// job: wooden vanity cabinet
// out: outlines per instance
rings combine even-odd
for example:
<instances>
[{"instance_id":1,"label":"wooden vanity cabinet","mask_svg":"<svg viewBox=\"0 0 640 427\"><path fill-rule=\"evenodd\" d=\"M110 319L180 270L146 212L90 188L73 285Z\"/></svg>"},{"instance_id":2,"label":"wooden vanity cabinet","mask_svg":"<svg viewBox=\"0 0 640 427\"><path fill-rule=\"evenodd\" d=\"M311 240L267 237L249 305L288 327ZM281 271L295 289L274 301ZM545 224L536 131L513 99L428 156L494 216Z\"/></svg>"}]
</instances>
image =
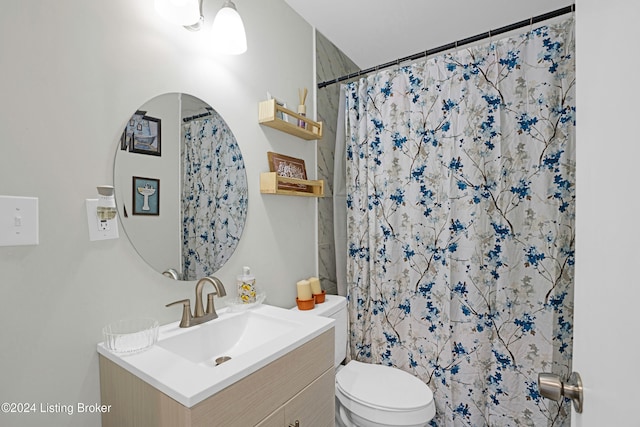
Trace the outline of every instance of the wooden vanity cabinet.
<instances>
[{"instance_id":1,"label":"wooden vanity cabinet","mask_svg":"<svg viewBox=\"0 0 640 427\"><path fill-rule=\"evenodd\" d=\"M294 427L298 421L299 427L334 427L335 404L334 400L335 388L335 373L333 367L291 399L271 415L257 425L259 427ZM326 398L329 394L330 398Z\"/></svg>"},{"instance_id":2,"label":"wooden vanity cabinet","mask_svg":"<svg viewBox=\"0 0 640 427\"><path fill-rule=\"evenodd\" d=\"M111 406L111 411L102 414L102 427L208 427L214 426L225 427L288 427L298 421L300 427L329 427L334 425L335 410L334 397L335 380L334 363L334 332L333 328L192 407L188 408L153 387L106 358L100 355L100 379L102 404Z\"/></svg>"}]
</instances>

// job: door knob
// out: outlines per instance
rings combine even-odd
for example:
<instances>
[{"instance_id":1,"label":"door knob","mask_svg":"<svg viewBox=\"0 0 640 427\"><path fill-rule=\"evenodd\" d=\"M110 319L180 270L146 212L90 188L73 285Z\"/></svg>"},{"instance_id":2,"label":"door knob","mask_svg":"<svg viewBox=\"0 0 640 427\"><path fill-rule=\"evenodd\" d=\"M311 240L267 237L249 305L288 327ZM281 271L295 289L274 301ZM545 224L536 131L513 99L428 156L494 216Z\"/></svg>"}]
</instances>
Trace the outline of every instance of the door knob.
<instances>
[{"instance_id":1,"label":"door knob","mask_svg":"<svg viewBox=\"0 0 640 427\"><path fill-rule=\"evenodd\" d=\"M582 413L583 403L583 387L580 375L576 372L573 372L566 383L562 381L558 375L550 373L538 373L538 388L541 396L558 402L563 396L572 400L574 408L577 413Z\"/></svg>"}]
</instances>

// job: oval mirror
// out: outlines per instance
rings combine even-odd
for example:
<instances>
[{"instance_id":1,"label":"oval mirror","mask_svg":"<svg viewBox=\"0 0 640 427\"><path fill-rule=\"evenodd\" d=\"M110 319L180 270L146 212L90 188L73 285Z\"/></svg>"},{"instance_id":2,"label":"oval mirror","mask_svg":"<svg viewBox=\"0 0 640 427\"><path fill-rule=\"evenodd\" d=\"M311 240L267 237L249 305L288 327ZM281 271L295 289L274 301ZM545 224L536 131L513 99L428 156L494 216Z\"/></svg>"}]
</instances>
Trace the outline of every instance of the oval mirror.
<instances>
[{"instance_id":1,"label":"oval mirror","mask_svg":"<svg viewBox=\"0 0 640 427\"><path fill-rule=\"evenodd\" d=\"M211 106L194 96L178 93L168 93L153 98L133 113L118 141L114 164L114 181L116 202L121 223L131 243L144 260L158 272L182 280L195 280L214 273L230 258L238 244L244 228L248 203L248 189L244 161L235 137L223 119Z\"/></svg>"}]
</instances>

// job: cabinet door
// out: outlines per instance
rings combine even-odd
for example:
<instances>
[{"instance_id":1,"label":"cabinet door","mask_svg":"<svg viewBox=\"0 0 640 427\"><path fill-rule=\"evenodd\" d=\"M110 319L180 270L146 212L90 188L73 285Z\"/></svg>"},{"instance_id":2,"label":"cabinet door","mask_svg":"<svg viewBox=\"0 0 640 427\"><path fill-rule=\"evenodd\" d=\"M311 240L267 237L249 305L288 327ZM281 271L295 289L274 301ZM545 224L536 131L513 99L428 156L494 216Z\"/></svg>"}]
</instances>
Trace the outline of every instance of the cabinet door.
<instances>
[{"instance_id":1,"label":"cabinet door","mask_svg":"<svg viewBox=\"0 0 640 427\"><path fill-rule=\"evenodd\" d=\"M299 427L333 427L335 419L335 371L333 367L328 370L316 380L304 389L285 405L285 427L295 426L297 420L299 423Z\"/></svg>"},{"instance_id":2,"label":"cabinet door","mask_svg":"<svg viewBox=\"0 0 640 427\"><path fill-rule=\"evenodd\" d=\"M285 412L284 405L277 410L269 416L256 425L256 427L283 427L285 424Z\"/></svg>"}]
</instances>

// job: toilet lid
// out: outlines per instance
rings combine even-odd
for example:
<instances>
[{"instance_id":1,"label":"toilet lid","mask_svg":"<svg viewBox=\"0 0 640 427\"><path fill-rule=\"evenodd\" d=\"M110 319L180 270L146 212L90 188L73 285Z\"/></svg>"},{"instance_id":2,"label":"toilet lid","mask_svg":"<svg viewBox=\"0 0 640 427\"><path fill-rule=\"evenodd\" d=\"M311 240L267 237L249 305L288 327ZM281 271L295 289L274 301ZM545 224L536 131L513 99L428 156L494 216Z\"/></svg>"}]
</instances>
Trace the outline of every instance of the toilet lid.
<instances>
[{"instance_id":1,"label":"toilet lid","mask_svg":"<svg viewBox=\"0 0 640 427\"><path fill-rule=\"evenodd\" d=\"M390 410L401 410L408 411L423 408L431 403L433 399L433 394L430 388L415 376L396 368L386 366L364 363L356 361L351 361L336 374L336 386L348 397L365 405Z\"/></svg>"}]
</instances>

